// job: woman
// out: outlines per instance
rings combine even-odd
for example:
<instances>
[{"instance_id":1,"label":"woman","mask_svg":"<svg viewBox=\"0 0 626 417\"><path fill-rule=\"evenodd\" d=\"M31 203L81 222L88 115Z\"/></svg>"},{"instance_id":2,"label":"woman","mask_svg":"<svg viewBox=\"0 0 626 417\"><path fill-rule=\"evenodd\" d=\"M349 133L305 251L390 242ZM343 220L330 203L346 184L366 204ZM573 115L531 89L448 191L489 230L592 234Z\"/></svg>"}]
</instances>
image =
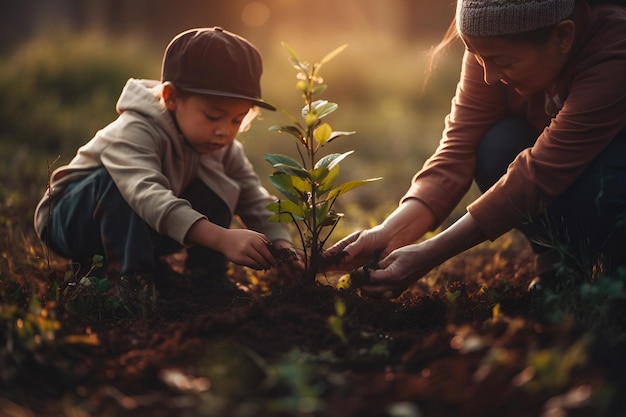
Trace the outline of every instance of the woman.
<instances>
[{"instance_id":1,"label":"woman","mask_svg":"<svg viewBox=\"0 0 626 417\"><path fill-rule=\"evenodd\" d=\"M492 240L517 227L528 237L537 255L538 274L545 278L553 275L555 245L564 245L575 256L581 253L601 254L606 269L613 270L626 261L626 8L613 4L592 4L587 0L458 0L455 31L466 47L460 79L439 147L417 174L399 206L382 224L349 236L328 250L331 255L343 249L347 254L342 265L348 267L359 266L379 255L378 269L363 274L363 268L354 272L363 277L362 290L372 296L396 297L433 268L454 256L488 239ZM467 213L451 226L434 237L415 244L426 232L439 227L467 191L474 179L484 194L467 207Z\"/></svg>"}]
</instances>

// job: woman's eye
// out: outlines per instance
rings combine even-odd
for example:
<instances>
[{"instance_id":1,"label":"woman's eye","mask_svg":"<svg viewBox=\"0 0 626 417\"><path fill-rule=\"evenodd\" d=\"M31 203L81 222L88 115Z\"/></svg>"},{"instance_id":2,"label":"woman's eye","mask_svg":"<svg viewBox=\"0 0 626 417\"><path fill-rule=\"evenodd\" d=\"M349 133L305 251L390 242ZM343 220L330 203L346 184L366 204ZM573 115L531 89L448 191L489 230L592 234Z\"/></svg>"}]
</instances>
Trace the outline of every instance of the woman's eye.
<instances>
[{"instance_id":1,"label":"woman's eye","mask_svg":"<svg viewBox=\"0 0 626 417\"><path fill-rule=\"evenodd\" d=\"M506 61L495 61L494 64L501 68L509 68L513 66L514 64L514 62Z\"/></svg>"}]
</instances>

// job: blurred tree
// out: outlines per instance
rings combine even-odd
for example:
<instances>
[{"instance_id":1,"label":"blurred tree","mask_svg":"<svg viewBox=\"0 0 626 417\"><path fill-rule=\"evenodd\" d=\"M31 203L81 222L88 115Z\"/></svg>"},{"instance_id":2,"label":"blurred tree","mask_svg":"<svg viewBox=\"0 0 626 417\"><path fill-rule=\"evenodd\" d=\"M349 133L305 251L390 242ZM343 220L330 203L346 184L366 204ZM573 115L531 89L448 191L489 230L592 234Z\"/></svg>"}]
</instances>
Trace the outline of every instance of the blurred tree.
<instances>
[{"instance_id":1,"label":"blurred tree","mask_svg":"<svg viewBox=\"0 0 626 417\"><path fill-rule=\"evenodd\" d=\"M220 25L230 30L246 35L248 31L242 20L242 12L251 2L263 6L255 10L268 10L269 17L255 33L255 39L260 38L259 33L271 34L278 27L288 27L295 32L308 33L313 29L317 32L351 32L358 31L383 33L406 40L413 40L424 37L438 37L443 33L454 13L453 1L445 2L422 0L346 0L339 2L332 0L317 0L313 6L308 0L180 0L176 2L169 0L50 0L21 0L17 2L5 2L5 8L0 16L0 48L5 49L31 35L39 28L60 28L77 30L100 29L119 35L143 36L161 46L177 33L191 27Z\"/></svg>"},{"instance_id":2,"label":"blurred tree","mask_svg":"<svg viewBox=\"0 0 626 417\"><path fill-rule=\"evenodd\" d=\"M25 37L31 36L36 26L36 20L32 17L33 11L41 0L23 0L19 1L4 1L2 5L3 7L2 13L0 13L0 54L20 41Z\"/></svg>"}]
</instances>

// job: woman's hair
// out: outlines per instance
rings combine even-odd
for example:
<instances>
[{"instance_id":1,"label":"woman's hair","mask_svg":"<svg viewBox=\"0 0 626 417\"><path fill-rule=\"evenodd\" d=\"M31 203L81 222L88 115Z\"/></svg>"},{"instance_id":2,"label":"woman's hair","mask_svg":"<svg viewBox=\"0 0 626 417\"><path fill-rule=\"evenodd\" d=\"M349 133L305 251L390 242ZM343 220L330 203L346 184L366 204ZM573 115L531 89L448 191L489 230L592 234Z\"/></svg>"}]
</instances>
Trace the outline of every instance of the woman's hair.
<instances>
[{"instance_id":1,"label":"woman's hair","mask_svg":"<svg viewBox=\"0 0 626 417\"><path fill-rule=\"evenodd\" d=\"M456 18L453 18L441 41L428 52L429 63L426 71L427 75L426 79L428 79L434 68L437 60L443 51L447 49L451 44L459 38L459 34L457 30ZM529 43L535 45L540 45L546 42L550 37L554 29L554 25L526 32L516 33L497 36L514 42ZM603 3L608 4L626 5L626 0L576 0L577 4L585 1L590 4L599 4Z\"/></svg>"},{"instance_id":2,"label":"woman's hair","mask_svg":"<svg viewBox=\"0 0 626 417\"><path fill-rule=\"evenodd\" d=\"M515 42L532 44L533 45L541 45L548 41L556 25L552 25L550 26L530 31L503 35L499 35L496 37ZM443 51L447 49L451 44L459 38L459 34L457 30L456 18L454 18L446 31L442 40L429 51L428 55L429 63L427 69L427 79L434 68L437 60Z\"/></svg>"}]
</instances>

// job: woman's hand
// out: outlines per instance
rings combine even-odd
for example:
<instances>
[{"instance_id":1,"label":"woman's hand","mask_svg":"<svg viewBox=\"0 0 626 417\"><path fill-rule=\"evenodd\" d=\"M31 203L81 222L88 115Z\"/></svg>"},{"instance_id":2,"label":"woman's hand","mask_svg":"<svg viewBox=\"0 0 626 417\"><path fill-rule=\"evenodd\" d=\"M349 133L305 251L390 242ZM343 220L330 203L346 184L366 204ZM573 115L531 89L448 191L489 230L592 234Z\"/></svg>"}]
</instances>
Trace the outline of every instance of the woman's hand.
<instances>
[{"instance_id":1,"label":"woman's hand","mask_svg":"<svg viewBox=\"0 0 626 417\"><path fill-rule=\"evenodd\" d=\"M437 262L428 252L426 244L413 244L396 249L387 256L380 260L374 269L366 266L352 272L353 281L358 285L364 294L377 298L396 298L411 285L426 274L433 268L437 266Z\"/></svg>"},{"instance_id":2,"label":"woman's hand","mask_svg":"<svg viewBox=\"0 0 626 417\"><path fill-rule=\"evenodd\" d=\"M405 246L395 250L379 261L376 268L363 267L353 272L353 280L365 294L375 297L396 298L413 283L424 276L432 269L452 257L486 240L485 236L469 213L467 213L447 229L432 238L419 243Z\"/></svg>"},{"instance_id":3,"label":"woman's hand","mask_svg":"<svg viewBox=\"0 0 626 417\"><path fill-rule=\"evenodd\" d=\"M367 230L356 232L343 239L325 251L323 255L328 270L348 271L361 266L373 260L379 258L381 254L387 250L387 246L390 242L386 237L385 231L383 227L379 225ZM341 254L345 252L345 256Z\"/></svg>"},{"instance_id":4,"label":"woman's hand","mask_svg":"<svg viewBox=\"0 0 626 417\"><path fill-rule=\"evenodd\" d=\"M327 250L324 255L329 271L334 267L340 271L347 271L376 261L387 256L396 249L414 242L422 236L432 225L435 221L431 211L420 201L415 199L408 199L399 206L382 224L367 230L357 232L345 238ZM341 257L342 250L347 254Z\"/></svg>"}]
</instances>

